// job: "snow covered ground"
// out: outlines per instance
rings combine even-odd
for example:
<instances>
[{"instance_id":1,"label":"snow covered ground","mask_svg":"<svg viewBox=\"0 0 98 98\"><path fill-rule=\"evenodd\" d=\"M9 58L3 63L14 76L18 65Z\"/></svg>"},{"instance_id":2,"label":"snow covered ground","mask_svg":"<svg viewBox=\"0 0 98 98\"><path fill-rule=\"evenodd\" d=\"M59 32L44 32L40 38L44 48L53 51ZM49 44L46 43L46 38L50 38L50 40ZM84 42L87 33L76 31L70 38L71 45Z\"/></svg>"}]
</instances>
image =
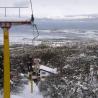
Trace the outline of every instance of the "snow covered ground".
<instances>
[{"instance_id":1,"label":"snow covered ground","mask_svg":"<svg viewBox=\"0 0 98 98\"><path fill-rule=\"evenodd\" d=\"M37 84L32 83L34 84L33 93L31 93L30 88L30 84L26 85L25 86L23 91L24 92L18 95L11 95L11 98L43 98L43 97L40 92L37 86L35 85ZM4 97L0 95L0 98L2 98Z\"/></svg>"}]
</instances>

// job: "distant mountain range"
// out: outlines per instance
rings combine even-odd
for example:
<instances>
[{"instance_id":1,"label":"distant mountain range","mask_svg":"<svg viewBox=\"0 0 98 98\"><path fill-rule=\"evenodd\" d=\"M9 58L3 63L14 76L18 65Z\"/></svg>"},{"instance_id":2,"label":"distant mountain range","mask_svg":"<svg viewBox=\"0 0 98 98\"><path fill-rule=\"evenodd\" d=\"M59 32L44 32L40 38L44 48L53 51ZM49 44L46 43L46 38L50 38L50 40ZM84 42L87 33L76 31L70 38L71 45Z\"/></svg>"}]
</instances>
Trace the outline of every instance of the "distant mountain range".
<instances>
[{"instance_id":1,"label":"distant mountain range","mask_svg":"<svg viewBox=\"0 0 98 98\"><path fill-rule=\"evenodd\" d=\"M35 18L35 25L36 23L40 34L41 35L37 38L40 39L80 39L78 40L83 39L83 40L86 39L98 39L98 15L84 15L79 16L68 16L72 18L67 19L63 18L62 19L44 18ZM22 39L26 39L27 41L25 42L29 42L29 39L33 39L36 34L37 34L36 29L34 33L33 28L31 25L20 25L14 26L14 24L10 30L10 38L11 36L10 41L13 42L20 42L18 43L23 42L24 44L24 40ZM3 40L2 30L0 28L0 42L4 41Z\"/></svg>"},{"instance_id":2,"label":"distant mountain range","mask_svg":"<svg viewBox=\"0 0 98 98\"><path fill-rule=\"evenodd\" d=\"M45 30L50 29L92 29L94 30L98 29L98 15L82 15L80 16L67 16L61 19L60 18L56 19L55 17L55 19L51 18L35 18L35 22L38 26L39 29L47 29Z\"/></svg>"},{"instance_id":3,"label":"distant mountain range","mask_svg":"<svg viewBox=\"0 0 98 98\"><path fill-rule=\"evenodd\" d=\"M40 17L39 19L54 19L52 20L56 19L54 20L61 19L67 20L71 20L75 19L73 20L78 19L93 19L98 18L98 14L90 14L86 15L69 15L65 16L67 15L63 16L59 16L49 17L51 16L47 17L42 17L44 18Z\"/></svg>"}]
</instances>

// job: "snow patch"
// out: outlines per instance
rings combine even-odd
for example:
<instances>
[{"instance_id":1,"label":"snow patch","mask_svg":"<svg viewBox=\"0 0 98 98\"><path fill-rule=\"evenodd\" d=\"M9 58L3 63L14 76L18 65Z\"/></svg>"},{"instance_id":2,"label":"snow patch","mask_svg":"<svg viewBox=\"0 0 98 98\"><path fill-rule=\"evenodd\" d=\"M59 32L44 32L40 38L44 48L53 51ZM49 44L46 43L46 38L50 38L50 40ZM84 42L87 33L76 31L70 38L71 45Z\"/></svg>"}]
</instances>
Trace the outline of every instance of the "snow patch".
<instances>
[{"instance_id":1,"label":"snow patch","mask_svg":"<svg viewBox=\"0 0 98 98\"><path fill-rule=\"evenodd\" d=\"M22 17L16 16L18 17L0 17L0 22L30 22L31 18L29 17Z\"/></svg>"},{"instance_id":2,"label":"snow patch","mask_svg":"<svg viewBox=\"0 0 98 98\"><path fill-rule=\"evenodd\" d=\"M43 65L41 65L40 68L40 70L44 70L48 72L50 72L56 74L57 73L57 69L55 67L54 69Z\"/></svg>"},{"instance_id":3,"label":"snow patch","mask_svg":"<svg viewBox=\"0 0 98 98\"><path fill-rule=\"evenodd\" d=\"M43 97L40 92L38 87L34 82L33 85L34 89L33 87L33 93L31 93L30 88L30 84L26 85L25 86L23 92L23 93L16 95L11 95L11 98L43 98ZM0 98L3 98L2 94L1 96L0 94Z\"/></svg>"}]
</instances>

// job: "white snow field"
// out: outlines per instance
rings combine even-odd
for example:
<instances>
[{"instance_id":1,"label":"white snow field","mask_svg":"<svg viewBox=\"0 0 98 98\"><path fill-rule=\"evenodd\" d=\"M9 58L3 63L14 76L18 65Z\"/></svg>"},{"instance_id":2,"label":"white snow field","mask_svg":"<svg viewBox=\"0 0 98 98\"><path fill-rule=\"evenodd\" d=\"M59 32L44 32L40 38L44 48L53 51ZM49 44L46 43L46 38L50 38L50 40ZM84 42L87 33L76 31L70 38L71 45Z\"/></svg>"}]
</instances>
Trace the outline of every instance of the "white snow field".
<instances>
[{"instance_id":1,"label":"white snow field","mask_svg":"<svg viewBox=\"0 0 98 98\"><path fill-rule=\"evenodd\" d=\"M18 17L0 17L0 22L22 22L20 23L25 22L30 22L31 21L31 17L20 17L16 16Z\"/></svg>"},{"instance_id":2,"label":"white snow field","mask_svg":"<svg viewBox=\"0 0 98 98\"><path fill-rule=\"evenodd\" d=\"M37 85L33 83L34 87L33 89L33 93L31 93L30 88L30 84L26 85L25 86L23 91L24 92L18 95L11 95L11 98L43 98L43 97L40 92L38 88L38 86L35 86ZM2 98L4 97L0 95L0 98Z\"/></svg>"}]
</instances>

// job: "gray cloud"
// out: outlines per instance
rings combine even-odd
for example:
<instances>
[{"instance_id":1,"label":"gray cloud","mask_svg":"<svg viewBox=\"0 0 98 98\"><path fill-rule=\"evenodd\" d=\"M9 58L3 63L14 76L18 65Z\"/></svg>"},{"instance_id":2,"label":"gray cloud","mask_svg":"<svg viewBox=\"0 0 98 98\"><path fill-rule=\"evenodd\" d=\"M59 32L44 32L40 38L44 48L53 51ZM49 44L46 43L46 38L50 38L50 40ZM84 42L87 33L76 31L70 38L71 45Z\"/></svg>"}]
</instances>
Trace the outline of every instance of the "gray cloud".
<instances>
[{"instance_id":1,"label":"gray cloud","mask_svg":"<svg viewBox=\"0 0 98 98\"><path fill-rule=\"evenodd\" d=\"M72 15L87 14L97 14L98 12L98 0L32 0L33 7L34 13L35 16L38 17L62 17L68 15ZM29 4L29 0L0 0L0 6L5 5L10 6L8 5L15 6L27 6ZM30 9L29 10L30 12Z\"/></svg>"},{"instance_id":2,"label":"gray cloud","mask_svg":"<svg viewBox=\"0 0 98 98\"><path fill-rule=\"evenodd\" d=\"M0 0L0 5L1 7L4 6L2 7L10 6L14 6L12 7L19 6L27 6L28 4L28 0Z\"/></svg>"}]
</instances>

